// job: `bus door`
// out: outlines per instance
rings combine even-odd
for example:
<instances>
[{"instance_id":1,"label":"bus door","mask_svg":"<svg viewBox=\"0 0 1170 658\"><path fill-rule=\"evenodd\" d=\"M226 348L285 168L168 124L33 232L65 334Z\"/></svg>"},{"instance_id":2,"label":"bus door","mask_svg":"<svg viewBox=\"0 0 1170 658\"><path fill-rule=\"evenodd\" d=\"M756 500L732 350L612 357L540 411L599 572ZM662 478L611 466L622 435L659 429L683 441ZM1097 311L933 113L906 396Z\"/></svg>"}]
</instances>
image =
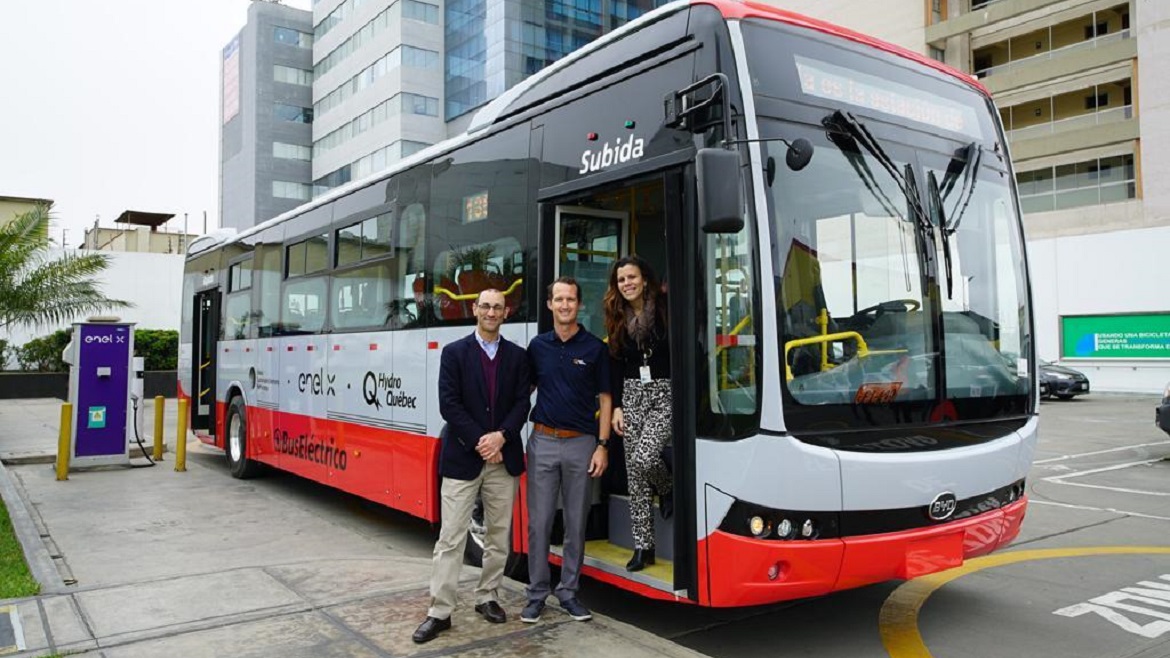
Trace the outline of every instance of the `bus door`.
<instances>
[{"instance_id":1,"label":"bus door","mask_svg":"<svg viewBox=\"0 0 1170 658\"><path fill-rule=\"evenodd\" d=\"M602 302L608 285L609 268L619 258L628 253L629 213L622 211L605 210L581 206L559 205L555 207L555 252L557 256L554 266L553 279L563 276L574 277L580 286L583 299L588 301L580 310L579 321L583 327L604 341L606 335Z\"/></svg>"},{"instance_id":2,"label":"bus door","mask_svg":"<svg viewBox=\"0 0 1170 658\"><path fill-rule=\"evenodd\" d=\"M544 309L545 289L557 276L573 276L580 284L583 302L578 319L584 327L605 341L603 298L608 287L610 268L620 257L634 253L647 260L670 293L670 304L675 305L673 275L685 261L674 245L680 224L666 219L681 217L683 202L682 175L678 170L625 181L616 186L590 190L542 207L541 254L556 254L541 261L541 309L539 331L551 330L551 314ZM675 515L668 521L655 511L656 564L633 574L624 569L632 554L633 540L630 525L628 482L623 446L616 440L611 443L608 471L595 485L586 535L586 568L602 571L669 595L692 596L694 548L683 535L694 537L694 530L683 531L676 542L675 529L679 509L694 510L693 503L680 504L680 496L675 497ZM663 452L668 466L691 451L687 448L679 450L681 438L695 435L675 423L672 443ZM560 522L554 525L552 552L560 554ZM672 469L676 490L687 491L680 484L680 471ZM680 339L672 327L672 342ZM681 406L676 398L674 408Z\"/></svg>"},{"instance_id":3,"label":"bus door","mask_svg":"<svg viewBox=\"0 0 1170 658\"><path fill-rule=\"evenodd\" d=\"M191 421L191 429L199 429L214 433L215 429L215 418L217 354L218 342L220 334L220 292L217 287L195 293L194 301L194 330L192 338L192 398L190 411Z\"/></svg>"}]
</instances>

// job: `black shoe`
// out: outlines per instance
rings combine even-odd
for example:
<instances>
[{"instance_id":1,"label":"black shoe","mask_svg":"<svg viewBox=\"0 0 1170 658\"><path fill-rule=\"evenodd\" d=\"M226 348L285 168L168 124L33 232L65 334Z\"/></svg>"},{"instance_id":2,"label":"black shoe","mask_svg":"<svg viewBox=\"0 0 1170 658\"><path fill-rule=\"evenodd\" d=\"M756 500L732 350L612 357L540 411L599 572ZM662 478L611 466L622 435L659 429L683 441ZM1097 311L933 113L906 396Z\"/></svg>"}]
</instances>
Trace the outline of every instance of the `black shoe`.
<instances>
[{"instance_id":1,"label":"black shoe","mask_svg":"<svg viewBox=\"0 0 1170 658\"><path fill-rule=\"evenodd\" d=\"M428 616L416 630L412 636L412 640L416 643L420 644L428 642L436 638L440 632L451 629L451 623L450 618L444 619L440 619Z\"/></svg>"},{"instance_id":2,"label":"black shoe","mask_svg":"<svg viewBox=\"0 0 1170 658\"><path fill-rule=\"evenodd\" d=\"M506 622L506 613L496 601L489 601L485 603L477 604L474 608L476 612L481 614L488 622L499 624Z\"/></svg>"},{"instance_id":3,"label":"black shoe","mask_svg":"<svg viewBox=\"0 0 1170 658\"><path fill-rule=\"evenodd\" d=\"M652 547L648 549L635 549L632 557L626 566L626 571L635 572L644 569L647 565L651 565L655 564L655 551Z\"/></svg>"},{"instance_id":4,"label":"black shoe","mask_svg":"<svg viewBox=\"0 0 1170 658\"><path fill-rule=\"evenodd\" d=\"M670 519L673 514L674 509L673 506L673 494L659 495L659 510L663 520Z\"/></svg>"},{"instance_id":5,"label":"black shoe","mask_svg":"<svg viewBox=\"0 0 1170 658\"><path fill-rule=\"evenodd\" d=\"M521 613L520 620L525 623L534 623L538 622L545 607L545 600L530 600Z\"/></svg>"},{"instance_id":6,"label":"black shoe","mask_svg":"<svg viewBox=\"0 0 1170 658\"><path fill-rule=\"evenodd\" d=\"M561 606L570 617L577 621L588 621L592 619L592 615L590 611L575 598L572 598L561 602Z\"/></svg>"}]
</instances>

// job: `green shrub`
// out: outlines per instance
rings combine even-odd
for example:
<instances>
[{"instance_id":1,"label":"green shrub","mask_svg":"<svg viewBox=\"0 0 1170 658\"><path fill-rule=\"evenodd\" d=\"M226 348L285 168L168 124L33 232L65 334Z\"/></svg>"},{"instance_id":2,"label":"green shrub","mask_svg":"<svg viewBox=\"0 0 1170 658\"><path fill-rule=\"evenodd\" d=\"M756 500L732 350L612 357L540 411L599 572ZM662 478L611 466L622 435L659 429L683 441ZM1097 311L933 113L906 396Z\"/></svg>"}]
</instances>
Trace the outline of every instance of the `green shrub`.
<instances>
[{"instance_id":1,"label":"green shrub","mask_svg":"<svg viewBox=\"0 0 1170 658\"><path fill-rule=\"evenodd\" d=\"M62 359L62 352L71 339L72 327L65 329L61 329L49 335L31 340L15 350L20 369L27 371L48 372L62 372L67 371L68 367Z\"/></svg>"},{"instance_id":2,"label":"green shrub","mask_svg":"<svg viewBox=\"0 0 1170 658\"><path fill-rule=\"evenodd\" d=\"M135 351L137 356L145 357L145 371L158 371L175 370L177 365L179 333L175 330L137 329L135 333Z\"/></svg>"}]
</instances>

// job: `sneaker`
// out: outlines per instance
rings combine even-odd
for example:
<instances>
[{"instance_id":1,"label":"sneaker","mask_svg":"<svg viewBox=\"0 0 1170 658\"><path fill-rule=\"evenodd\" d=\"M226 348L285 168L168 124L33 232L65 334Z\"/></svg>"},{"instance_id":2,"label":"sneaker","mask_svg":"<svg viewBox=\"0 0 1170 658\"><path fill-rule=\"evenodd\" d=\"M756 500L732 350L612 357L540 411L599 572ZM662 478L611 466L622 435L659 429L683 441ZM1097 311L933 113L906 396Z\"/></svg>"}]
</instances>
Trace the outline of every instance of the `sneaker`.
<instances>
[{"instance_id":1,"label":"sneaker","mask_svg":"<svg viewBox=\"0 0 1170 658\"><path fill-rule=\"evenodd\" d=\"M520 620L525 623L535 623L539 621L542 612L545 606L545 602L541 600L531 600L525 607L521 613Z\"/></svg>"},{"instance_id":2,"label":"sneaker","mask_svg":"<svg viewBox=\"0 0 1170 658\"><path fill-rule=\"evenodd\" d=\"M577 621L588 621L592 619L592 613L575 598L561 602L561 606L570 617Z\"/></svg>"}]
</instances>

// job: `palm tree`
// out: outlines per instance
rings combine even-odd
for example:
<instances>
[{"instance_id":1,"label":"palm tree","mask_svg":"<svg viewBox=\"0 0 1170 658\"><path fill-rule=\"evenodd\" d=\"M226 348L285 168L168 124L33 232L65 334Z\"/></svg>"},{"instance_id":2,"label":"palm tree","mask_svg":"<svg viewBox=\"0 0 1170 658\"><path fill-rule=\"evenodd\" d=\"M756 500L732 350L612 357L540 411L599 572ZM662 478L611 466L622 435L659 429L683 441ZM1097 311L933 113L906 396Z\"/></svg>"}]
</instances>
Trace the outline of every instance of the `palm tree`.
<instances>
[{"instance_id":1,"label":"palm tree","mask_svg":"<svg viewBox=\"0 0 1170 658\"><path fill-rule=\"evenodd\" d=\"M49 253L51 242L47 235L51 217L48 206L40 205L18 216L9 223L0 227L0 328L61 324L83 315L132 306L129 302L107 298L98 288L96 277L109 266L109 256L95 253L54 257Z\"/></svg>"}]
</instances>

